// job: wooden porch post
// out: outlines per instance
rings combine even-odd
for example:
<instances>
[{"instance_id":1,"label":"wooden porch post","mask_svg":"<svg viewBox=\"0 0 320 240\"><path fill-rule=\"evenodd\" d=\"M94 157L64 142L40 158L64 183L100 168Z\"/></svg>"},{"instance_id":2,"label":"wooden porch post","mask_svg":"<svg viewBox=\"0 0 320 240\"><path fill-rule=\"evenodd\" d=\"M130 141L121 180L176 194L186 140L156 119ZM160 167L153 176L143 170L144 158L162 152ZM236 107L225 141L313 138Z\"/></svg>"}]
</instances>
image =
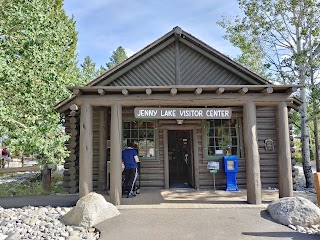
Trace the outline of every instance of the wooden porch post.
<instances>
[{"instance_id":1,"label":"wooden porch post","mask_svg":"<svg viewBox=\"0 0 320 240\"><path fill-rule=\"evenodd\" d=\"M169 189L169 168L168 151L168 129L163 129L163 137L164 155L164 187L165 189Z\"/></svg>"},{"instance_id":2,"label":"wooden porch post","mask_svg":"<svg viewBox=\"0 0 320 240\"><path fill-rule=\"evenodd\" d=\"M115 205L120 205L122 193L122 163L122 108L120 104L113 104L111 107L111 132L110 139L111 137L110 168L110 201Z\"/></svg>"},{"instance_id":3,"label":"wooden porch post","mask_svg":"<svg viewBox=\"0 0 320 240\"><path fill-rule=\"evenodd\" d=\"M292 170L291 160L290 141L289 130L288 117L288 113L287 104L284 102L280 102L278 106L277 126L278 138L278 166L279 196L280 198L285 197L292 197L293 195Z\"/></svg>"},{"instance_id":4,"label":"wooden porch post","mask_svg":"<svg viewBox=\"0 0 320 240\"><path fill-rule=\"evenodd\" d=\"M254 102L250 101L244 105L243 113L244 127L243 126L244 133L245 155L246 161L247 197L247 201L251 204L261 204L262 200L260 172L260 158L258 148L257 138L256 119L256 107Z\"/></svg>"},{"instance_id":5,"label":"wooden porch post","mask_svg":"<svg viewBox=\"0 0 320 240\"><path fill-rule=\"evenodd\" d=\"M98 190L101 192L106 190L106 167L107 161L106 163L107 151L107 139L106 130L107 126L106 121L107 121L106 110L100 110L99 114L99 161L98 186Z\"/></svg>"},{"instance_id":6,"label":"wooden porch post","mask_svg":"<svg viewBox=\"0 0 320 240\"><path fill-rule=\"evenodd\" d=\"M79 153L79 192L80 198L92 192L93 188L93 179L92 181L93 175L93 139L92 116L92 107L89 103L85 102L81 105L80 126L80 143L79 148L80 146Z\"/></svg>"},{"instance_id":7,"label":"wooden porch post","mask_svg":"<svg viewBox=\"0 0 320 240\"><path fill-rule=\"evenodd\" d=\"M199 164L198 147L197 130L196 128L192 130L193 134L193 146L194 158L193 156L194 164L194 178L195 188L198 190L200 188L199 173Z\"/></svg>"}]
</instances>

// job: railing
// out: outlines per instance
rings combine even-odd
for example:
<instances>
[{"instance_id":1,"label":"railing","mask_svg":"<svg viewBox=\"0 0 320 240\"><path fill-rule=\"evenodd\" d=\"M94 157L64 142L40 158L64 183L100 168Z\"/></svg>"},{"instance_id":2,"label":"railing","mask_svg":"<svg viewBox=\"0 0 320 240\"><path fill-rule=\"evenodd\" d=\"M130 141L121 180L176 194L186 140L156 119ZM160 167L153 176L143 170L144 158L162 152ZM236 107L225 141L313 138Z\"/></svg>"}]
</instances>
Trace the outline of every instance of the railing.
<instances>
[{"instance_id":1,"label":"railing","mask_svg":"<svg viewBox=\"0 0 320 240\"><path fill-rule=\"evenodd\" d=\"M23 172L34 172L41 171L41 167L39 165L35 165L35 166L17 167L11 168L1 168L0 170L0 174L12 173Z\"/></svg>"}]
</instances>

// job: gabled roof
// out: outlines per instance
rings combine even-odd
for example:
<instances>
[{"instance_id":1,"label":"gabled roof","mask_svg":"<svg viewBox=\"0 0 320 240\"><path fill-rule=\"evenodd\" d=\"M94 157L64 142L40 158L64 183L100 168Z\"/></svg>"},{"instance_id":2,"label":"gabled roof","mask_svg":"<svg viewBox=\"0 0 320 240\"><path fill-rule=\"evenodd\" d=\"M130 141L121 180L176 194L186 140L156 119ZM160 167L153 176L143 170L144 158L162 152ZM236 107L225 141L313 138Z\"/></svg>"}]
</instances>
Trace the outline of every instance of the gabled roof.
<instances>
[{"instance_id":1,"label":"gabled roof","mask_svg":"<svg viewBox=\"0 0 320 240\"><path fill-rule=\"evenodd\" d=\"M247 84L261 85L266 84L272 84L272 83L263 78L249 70L213 48L209 46L200 40L188 33L184 31L178 26L169 32L141 50L123 62L117 65L105 73L101 75L89 82L86 86L107 86L113 81L155 54L165 48L172 43L177 39L181 42L189 46L195 50L209 58L218 64L239 76L243 79L247 81Z\"/></svg>"},{"instance_id":2,"label":"gabled roof","mask_svg":"<svg viewBox=\"0 0 320 240\"><path fill-rule=\"evenodd\" d=\"M273 84L234 61L227 56L221 53L190 34L184 31L180 27L176 27L169 32L141 50L123 62L117 65L103 74L94 79L87 84L84 88L96 86L111 87L118 86L120 85L112 85L113 82L122 76L130 72L131 70L145 62L157 54L171 44L178 41L200 55L205 57L218 66L218 65L230 72L239 79L243 79L243 82L239 85L271 85ZM75 97L74 95L71 97L60 101L55 107L55 109L59 109L73 100ZM181 85L181 82L167 84L166 86L172 86ZM138 85L141 86L160 86L158 85L150 84L148 85ZM215 83L209 83L214 87ZM209 85L205 83L200 85ZM215 85L220 85L220 83Z\"/></svg>"}]
</instances>

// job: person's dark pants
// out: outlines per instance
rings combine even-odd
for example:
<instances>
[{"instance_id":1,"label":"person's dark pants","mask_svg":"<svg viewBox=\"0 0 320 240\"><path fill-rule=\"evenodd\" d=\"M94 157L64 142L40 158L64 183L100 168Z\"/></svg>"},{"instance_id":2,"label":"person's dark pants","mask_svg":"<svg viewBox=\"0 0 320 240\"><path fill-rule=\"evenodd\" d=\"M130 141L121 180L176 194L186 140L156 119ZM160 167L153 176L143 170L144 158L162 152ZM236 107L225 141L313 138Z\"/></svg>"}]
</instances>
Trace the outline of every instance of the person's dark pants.
<instances>
[{"instance_id":1,"label":"person's dark pants","mask_svg":"<svg viewBox=\"0 0 320 240\"><path fill-rule=\"evenodd\" d=\"M133 194L135 189L135 186L138 174L137 168L134 168L130 169L126 169L124 170L125 174L125 178L122 187L122 192L123 194L128 193L128 195L131 194Z\"/></svg>"}]
</instances>

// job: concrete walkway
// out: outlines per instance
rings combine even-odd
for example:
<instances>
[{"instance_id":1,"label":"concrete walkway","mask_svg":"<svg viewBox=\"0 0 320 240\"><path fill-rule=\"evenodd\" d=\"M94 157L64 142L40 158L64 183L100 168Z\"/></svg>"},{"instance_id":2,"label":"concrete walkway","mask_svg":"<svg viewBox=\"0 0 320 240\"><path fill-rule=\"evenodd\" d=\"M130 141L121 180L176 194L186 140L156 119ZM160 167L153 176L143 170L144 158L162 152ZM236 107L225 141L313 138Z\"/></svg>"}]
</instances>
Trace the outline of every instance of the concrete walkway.
<instances>
[{"instance_id":1,"label":"concrete walkway","mask_svg":"<svg viewBox=\"0 0 320 240\"><path fill-rule=\"evenodd\" d=\"M320 235L311 235L299 233L290 229L286 226L274 222L266 211L267 204L278 198L278 191L268 190L263 191L263 202L260 206L246 203L246 191L233 192L206 190L182 189L142 189L140 194L133 198L122 198L122 205L117 206L121 214L118 216L107 220L95 226L101 233L100 240L121 240L125 239L136 240L184 240L189 239L204 240L211 239L215 240L236 239L278 239L285 240L290 239L299 240L320 239ZM76 195L58 195L23 197L10 197L0 198L0 206L5 208L16 207L21 207L30 205L35 206L74 206L80 197ZM298 192L294 192L294 196L302 196L316 203L316 194L312 193ZM110 196L104 195L108 202Z\"/></svg>"},{"instance_id":2,"label":"concrete walkway","mask_svg":"<svg viewBox=\"0 0 320 240\"><path fill-rule=\"evenodd\" d=\"M266 210L267 204L278 198L278 191L270 190L263 191L263 203L259 205L248 204L246 201L246 191L232 192L207 190L179 189L162 190L142 190L141 193L134 198L122 198L122 205L118 206L120 215L96 225L96 228L101 231L101 239L106 240L120 240L124 239L137 240L189 240L198 240L255 239L263 240L278 239L285 240L289 239L302 240L311 240L320 239L320 235L309 235L296 232L286 226L277 223L272 220ZM294 192L294 196L302 196L316 203L316 195L312 193L298 192ZM105 196L107 200L110 196Z\"/></svg>"},{"instance_id":3,"label":"concrete walkway","mask_svg":"<svg viewBox=\"0 0 320 240\"><path fill-rule=\"evenodd\" d=\"M259 205L249 204L247 202L247 194L246 190L242 190L234 192L206 190L201 190L189 189L144 189L134 198L129 199L125 198L121 198L121 204L117 209L154 208L264 208L271 202L279 198L278 190L263 190L262 197L263 202ZM312 193L294 191L294 196L299 196L304 197L317 204L316 194ZM108 202L110 198L108 195L104 195Z\"/></svg>"},{"instance_id":4,"label":"concrete walkway","mask_svg":"<svg viewBox=\"0 0 320 240\"><path fill-rule=\"evenodd\" d=\"M320 235L311 235L299 233L286 226L276 223L272 220L264 208L238 208L180 209L174 208L172 209L120 209L120 215L96 225L95 227L100 230L101 234L100 240L123 240L127 239L134 240L227 240L247 240L251 239L266 240L287 240L291 239L298 240L313 240L320 239Z\"/></svg>"}]
</instances>

